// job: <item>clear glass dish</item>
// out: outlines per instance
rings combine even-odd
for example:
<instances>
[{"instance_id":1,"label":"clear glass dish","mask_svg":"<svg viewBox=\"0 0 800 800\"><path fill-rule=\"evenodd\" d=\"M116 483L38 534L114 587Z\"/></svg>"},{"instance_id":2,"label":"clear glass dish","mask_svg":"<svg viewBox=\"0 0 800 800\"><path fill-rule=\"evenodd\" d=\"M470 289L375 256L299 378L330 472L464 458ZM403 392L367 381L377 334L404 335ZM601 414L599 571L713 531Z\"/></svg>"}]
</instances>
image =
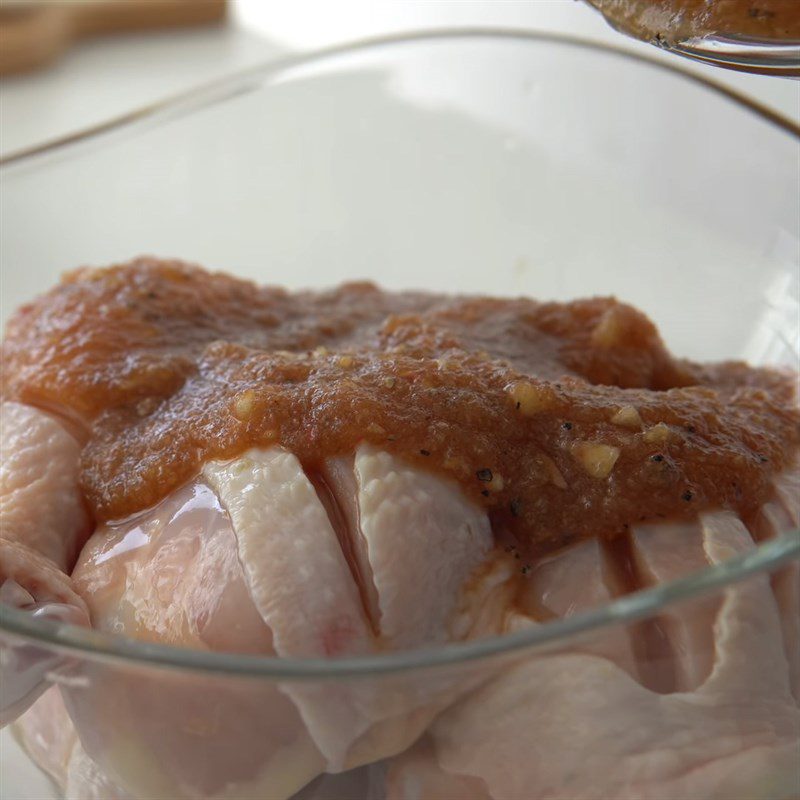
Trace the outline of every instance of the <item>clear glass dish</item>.
<instances>
[{"instance_id":1,"label":"clear glass dish","mask_svg":"<svg viewBox=\"0 0 800 800\"><path fill-rule=\"evenodd\" d=\"M640 307L656 321L672 351L698 360L734 357L798 368L800 229L800 158L795 125L678 68L570 39L495 31L460 31L369 42L259 68L52 147L6 159L0 173L0 298L4 321L13 309L78 264L103 265L147 253L193 260L267 283L314 287L360 277L397 287L562 299L611 293ZM797 735L796 703L778 713L749 673L726 672L747 702L718 725L702 713L722 666L692 693L666 691L656 675L675 659L652 639L678 620L707 619L707 657L729 645L780 662L758 631L793 630L792 587L797 587L800 533L792 530L693 575L502 637L362 659L297 661L184 650L46 623L0 608L0 655L44 660L53 684L44 718L59 719L61 691L84 748L71 751L69 797L118 796L107 786L90 796L84 784L97 763L135 798L303 798L504 797L639 797L647 786L656 797L792 797L798 778L784 756ZM290 700L348 750L334 767L298 745L285 709ZM721 744L702 759L719 767L698 792L669 760L646 762L647 752L692 752L709 739ZM3 792L20 799L47 796L16 760L6 731L3 746ZM642 673L635 681L605 658L619 637L640 640L645 629L650 643L635 656ZM756 609L753 624L733 631L719 615L736 608ZM771 744L785 749L776 762L752 757ZM642 746L639 761L623 746L629 734ZM313 777L328 768L355 767L338 776ZM519 738L515 713L536 736Z\"/></svg>"}]
</instances>

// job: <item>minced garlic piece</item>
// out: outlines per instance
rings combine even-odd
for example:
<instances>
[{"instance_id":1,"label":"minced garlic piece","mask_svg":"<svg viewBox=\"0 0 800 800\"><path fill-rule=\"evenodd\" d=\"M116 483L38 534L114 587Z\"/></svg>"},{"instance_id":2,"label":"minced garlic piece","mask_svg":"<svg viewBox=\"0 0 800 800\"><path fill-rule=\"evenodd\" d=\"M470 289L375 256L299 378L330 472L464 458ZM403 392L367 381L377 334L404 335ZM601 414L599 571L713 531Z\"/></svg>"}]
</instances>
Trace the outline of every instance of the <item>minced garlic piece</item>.
<instances>
[{"instance_id":1,"label":"minced garlic piece","mask_svg":"<svg viewBox=\"0 0 800 800\"><path fill-rule=\"evenodd\" d=\"M643 437L646 442L653 443L664 443L669 437L671 432L668 426L662 422L653 426L646 431Z\"/></svg>"},{"instance_id":2,"label":"minced garlic piece","mask_svg":"<svg viewBox=\"0 0 800 800\"><path fill-rule=\"evenodd\" d=\"M551 482L557 487L563 489L567 489L567 483L553 460L545 455L541 455L540 459L544 465L548 473Z\"/></svg>"},{"instance_id":3,"label":"minced garlic piece","mask_svg":"<svg viewBox=\"0 0 800 800\"><path fill-rule=\"evenodd\" d=\"M623 316L618 309L610 308L602 317L594 329L591 336L591 340L594 345L607 348L617 346L623 343L626 333L626 327Z\"/></svg>"},{"instance_id":4,"label":"minced garlic piece","mask_svg":"<svg viewBox=\"0 0 800 800\"><path fill-rule=\"evenodd\" d=\"M348 369L352 367L354 363L353 357L348 355L344 355L339 357L338 361L338 365L344 369Z\"/></svg>"},{"instance_id":5,"label":"minced garlic piece","mask_svg":"<svg viewBox=\"0 0 800 800\"><path fill-rule=\"evenodd\" d=\"M490 482L487 483L486 488L491 492L499 492L503 490L504 486L504 480L501 474L495 472Z\"/></svg>"},{"instance_id":6,"label":"minced garlic piece","mask_svg":"<svg viewBox=\"0 0 800 800\"><path fill-rule=\"evenodd\" d=\"M591 476L600 479L608 477L615 465L620 455L620 448L596 442L578 442L573 447L573 454Z\"/></svg>"},{"instance_id":7,"label":"minced garlic piece","mask_svg":"<svg viewBox=\"0 0 800 800\"><path fill-rule=\"evenodd\" d=\"M512 385L508 391L517 409L525 416L532 416L553 407L555 397L551 388L546 386L538 385L528 381L519 381Z\"/></svg>"},{"instance_id":8,"label":"minced garlic piece","mask_svg":"<svg viewBox=\"0 0 800 800\"><path fill-rule=\"evenodd\" d=\"M234 416L241 421L245 421L249 420L253 413L256 402L256 395L253 389L248 389L236 397L234 403Z\"/></svg>"},{"instance_id":9,"label":"minced garlic piece","mask_svg":"<svg viewBox=\"0 0 800 800\"><path fill-rule=\"evenodd\" d=\"M142 417L147 416L153 412L159 406L159 401L153 397L149 397L141 400L136 404L136 410L138 415Z\"/></svg>"},{"instance_id":10,"label":"minced garlic piece","mask_svg":"<svg viewBox=\"0 0 800 800\"><path fill-rule=\"evenodd\" d=\"M642 420L636 408L632 406L624 406L617 411L611 418L611 423L622 427L636 429L641 429L643 425Z\"/></svg>"}]
</instances>

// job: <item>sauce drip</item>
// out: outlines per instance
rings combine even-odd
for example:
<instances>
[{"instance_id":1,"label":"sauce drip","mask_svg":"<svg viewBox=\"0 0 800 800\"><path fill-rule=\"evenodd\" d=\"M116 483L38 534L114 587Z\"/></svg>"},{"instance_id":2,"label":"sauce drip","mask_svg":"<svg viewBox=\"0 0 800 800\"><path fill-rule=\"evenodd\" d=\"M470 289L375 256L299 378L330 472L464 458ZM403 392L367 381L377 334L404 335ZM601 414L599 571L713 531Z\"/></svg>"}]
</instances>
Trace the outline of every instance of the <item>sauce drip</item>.
<instances>
[{"instance_id":1,"label":"sauce drip","mask_svg":"<svg viewBox=\"0 0 800 800\"><path fill-rule=\"evenodd\" d=\"M774 474L788 463L797 448L800 429L791 376L738 363L699 365L671 357L647 317L615 299L596 298L563 304L528 300L386 292L362 282L327 291L288 293L173 261L143 259L105 270L78 270L12 318L3 347L3 396L54 410L84 426L82 484L97 520L119 519L150 507L194 476L207 459L233 458L252 447L280 444L293 451L310 470L320 470L327 458L350 454L364 440L459 482L465 492L489 512L497 535L535 555L591 535L615 536L642 519L692 515L705 508L728 507L748 516L766 499Z\"/></svg>"}]
</instances>

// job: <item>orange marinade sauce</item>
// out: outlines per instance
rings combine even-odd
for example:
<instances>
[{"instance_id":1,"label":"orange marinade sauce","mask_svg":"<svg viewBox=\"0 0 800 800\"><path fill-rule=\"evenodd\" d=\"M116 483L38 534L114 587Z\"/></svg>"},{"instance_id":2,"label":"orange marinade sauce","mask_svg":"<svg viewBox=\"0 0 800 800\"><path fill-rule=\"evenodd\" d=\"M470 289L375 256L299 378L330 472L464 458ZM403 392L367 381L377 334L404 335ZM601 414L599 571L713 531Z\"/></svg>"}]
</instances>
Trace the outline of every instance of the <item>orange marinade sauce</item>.
<instances>
[{"instance_id":1,"label":"orange marinade sauce","mask_svg":"<svg viewBox=\"0 0 800 800\"><path fill-rule=\"evenodd\" d=\"M800 0L587 0L619 29L639 39L675 44L686 40L710 35L743 36L759 40L800 40Z\"/></svg>"},{"instance_id":2,"label":"orange marinade sauce","mask_svg":"<svg viewBox=\"0 0 800 800\"><path fill-rule=\"evenodd\" d=\"M195 475L207 459L230 459L252 447L282 444L312 472L328 457L350 453L365 440L455 481L490 514L496 534L535 555L591 535L615 536L643 519L692 515L708 507L729 507L747 517L768 497L771 478L795 456L800 429L791 376L735 363L702 366L671 357L652 323L640 312L613 299L597 298L566 303L386 292L363 282L328 291L287 293L174 261L140 259L124 266L73 272L51 291L20 310L9 324L3 347L3 396L57 412L83 430L82 484L97 520L119 519L152 506Z\"/></svg>"}]
</instances>

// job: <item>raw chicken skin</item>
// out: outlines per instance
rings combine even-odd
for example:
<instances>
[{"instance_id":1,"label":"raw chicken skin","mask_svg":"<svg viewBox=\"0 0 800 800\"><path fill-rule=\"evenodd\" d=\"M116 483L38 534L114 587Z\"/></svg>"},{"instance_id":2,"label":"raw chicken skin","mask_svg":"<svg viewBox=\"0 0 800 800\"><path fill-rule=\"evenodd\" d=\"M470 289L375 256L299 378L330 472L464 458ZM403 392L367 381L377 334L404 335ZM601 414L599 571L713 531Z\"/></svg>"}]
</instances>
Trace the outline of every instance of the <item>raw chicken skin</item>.
<instances>
[{"instance_id":1,"label":"raw chicken skin","mask_svg":"<svg viewBox=\"0 0 800 800\"><path fill-rule=\"evenodd\" d=\"M205 467L204 475L217 492L232 521L242 565L255 606L274 637L276 650L282 656L324 657L346 654L363 654L371 649L369 628L357 589L328 516L298 461L293 455L279 448L251 451L235 461L226 464L212 463Z\"/></svg>"},{"instance_id":2,"label":"raw chicken skin","mask_svg":"<svg viewBox=\"0 0 800 800\"><path fill-rule=\"evenodd\" d=\"M438 800L474 796L476 800L591 799L646 800L756 798L771 800L796 797L799 779L800 714L790 690L778 609L767 576L757 575L726 590L716 617L694 620L695 609L691 603L675 614L673 641L699 643L707 633L714 646L711 673L694 690L665 694L650 691L605 657L566 652L526 659L442 714L431 727L423 752L405 754L389 767L389 800ZM754 547L751 537L738 518L726 511L703 515L699 532L707 564L717 564ZM663 550L637 547L636 559L654 574L668 567L657 560ZM481 780L489 793L463 794L464 779ZM692 631L692 626L709 625L710 632ZM690 557L685 566L688 573L697 566ZM679 663L686 654L676 652Z\"/></svg>"},{"instance_id":3,"label":"raw chicken skin","mask_svg":"<svg viewBox=\"0 0 800 800\"><path fill-rule=\"evenodd\" d=\"M588 540L549 557L534 565L521 593L523 614L528 618L542 622L571 616L606 604L624 593L625 587L605 547L597 540ZM611 659L635 678L639 674L630 631L621 627L608 630L601 636L595 636L576 646ZM522 622L516 619L516 626Z\"/></svg>"},{"instance_id":4,"label":"raw chicken skin","mask_svg":"<svg viewBox=\"0 0 800 800\"><path fill-rule=\"evenodd\" d=\"M274 685L216 678L114 670L93 663L84 667L91 689L65 688L66 701L87 753L118 783L137 797L204 798L256 794L259 785L269 785L275 797L289 797L324 769L323 760L308 736L294 705ZM115 529L100 528L84 549L73 577L78 588L87 599L95 628L149 641L197 649L273 655L272 634L252 602L238 558L237 543L230 520L213 491L200 479L175 493L148 514ZM118 719L127 720L121 730Z\"/></svg>"},{"instance_id":5,"label":"raw chicken skin","mask_svg":"<svg viewBox=\"0 0 800 800\"><path fill-rule=\"evenodd\" d=\"M65 786L69 761L75 745L77 737L65 707L58 687L54 686L47 690L14 725L13 729L21 743L34 761L41 768L60 786Z\"/></svg>"},{"instance_id":6,"label":"raw chicken skin","mask_svg":"<svg viewBox=\"0 0 800 800\"><path fill-rule=\"evenodd\" d=\"M794 560L772 575L772 586L781 611L781 618L786 656L789 664L791 687L796 700L800 706L800 561ZM800 529L800 464L795 464L794 468L779 475L776 481L776 497L762 508L756 520L755 531L760 539L768 539L790 529Z\"/></svg>"},{"instance_id":7,"label":"raw chicken skin","mask_svg":"<svg viewBox=\"0 0 800 800\"><path fill-rule=\"evenodd\" d=\"M63 792L65 800L134 800L131 796L113 784L94 762L84 752L62 700L58 686L46 691L15 724L15 731L21 743L38 766L47 772Z\"/></svg>"},{"instance_id":8,"label":"raw chicken skin","mask_svg":"<svg viewBox=\"0 0 800 800\"><path fill-rule=\"evenodd\" d=\"M493 545L492 531L486 514L466 500L459 489L370 446L361 446L356 454L355 471L357 476L360 527L366 542L372 579L378 593L380 610L379 630L390 649L408 649L445 642L452 638L449 627L456 605L469 578L486 559Z\"/></svg>"},{"instance_id":9,"label":"raw chicken skin","mask_svg":"<svg viewBox=\"0 0 800 800\"><path fill-rule=\"evenodd\" d=\"M360 655L447 641L448 623L459 605L469 577L488 557L492 542L488 519L446 481L407 466L387 454L365 445L357 451L353 465L338 463L329 468L328 483L347 530L336 532L322 501L296 458L282 449L255 450L228 464L209 463L203 471L230 513L239 544L239 553L256 606L275 636L276 651L282 657L324 657L334 655ZM343 684L287 685L284 690L296 701L310 732L332 770L355 766L398 752L410 744L457 687L432 685L427 692L366 682L356 687ZM342 537L351 546L342 548Z\"/></svg>"},{"instance_id":10,"label":"raw chicken skin","mask_svg":"<svg viewBox=\"0 0 800 800\"><path fill-rule=\"evenodd\" d=\"M79 442L55 418L33 407L5 401L0 406L0 608L5 605L31 612L37 618L80 625L88 624L87 606L74 589L68 572L88 532L89 522L78 484ZM44 676L64 663L60 656L32 645L16 645L5 648L2 678L0 682L0 725L5 725L25 710L46 688Z\"/></svg>"},{"instance_id":11,"label":"raw chicken skin","mask_svg":"<svg viewBox=\"0 0 800 800\"><path fill-rule=\"evenodd\" d=\"M435 746L430 736L425 736L409 751L391 760L388 765L386 779L386 800L492 800L484 781L478 777L448 773L441 766L435 750Z\"/></svg>"},{"instance_id":12,"label":"raw chicken skin","mask_svg":"<svg viewBox=\"0 0 800 800\"><path fill-rule=\"evenodd\" d=\"M344 506L343 485L351 488L351 507L343 530L336 530L316 489L293 454L277 447L251 451L234 461L207 463L202 476L147 514L115 527L100 527L85 548L73 575L76 587L87 601L95 628L149 641L201 649L302 658L366 654L449 641L458 627L467 633L483 609L484 586L498 583L489 521L449 482L410 468L374 448L361 447L349 465L351 478L338 469L337 506ZM288 797L321 772L346 769L390 756L409 747L442 708L474 684L475 679L346 683L283 683L272 688L198 681L113 675L89 666L91 691L65 687L65 694L86 751L116 782L138 796L215 797L265 783L274 797ZM361 580L370 581L376 592L376 617L370 615ZM362 548L361 575L344 554ZM228 733L235 728L242 738L221 740L212 730ZM114 724L121 718L128 720L124 738ZM343 548L354 536L361 542Z\"/></svg>"},{"instance_id":13,"label":"raw chicken skin","mask_svg":"<svg viewBox=\"0 0 800 800\"><path fill-rule=\"evenodd\" d=\"M3 540L22 543L50 560L63 571L69 572L89 530L90 524L78 483L78 475L81 444L53 417L32 407L13 402L4 402L0 407L0 524Z\"/></svg>"},{"instance_id":14,"label":"raw chicken skin","mask_svg":"<svg viewBox=\"0 0 800 800\"><path fill-rule=\"evenodd\" d=\"M232 652L273 653L271 634L253 607L238 562L235 538L228 518L211 489L199 480L175 493L150 513L126 525L100 528L84 550L73 575L76 587L90 605L93 624L100 629L196 649L228 650Z\"/></svg>"},{"instance_id":15,"label":"raw chicken skin","mask_svg":"<svg viewBox=\"0 0 800 800\"><path fill-rule=\"evenodd\" d=\"M650 642L649 656L651 687L664 691L690 691L699 687L711 673L714 657L713 622L719 611L721 600L718 596L693 601L690 613L679 604L659 615L656 629L651 631L656 637L660 635L662 642ZM637 526L633 532L633 562L639 585L646 588L673 581L709 566L708 557L703 547L704 543L697 526L667 522Z\"/></svg>"},{"instance_id":16,"label":"raw chicken skin","mask_svg":"<svg viewBox=\"0 0 800 800\"><path fill-rule=\"evenodd\" d=\"M35 408L11 402L5 402L0 405L0 590L4 604L27 608L56 604L70 607L74 612L74 622L85 616L86 606L73 589L68 574L90 528L78 482L80 444L57 419Z\"/></svg>"}]
</instances>

